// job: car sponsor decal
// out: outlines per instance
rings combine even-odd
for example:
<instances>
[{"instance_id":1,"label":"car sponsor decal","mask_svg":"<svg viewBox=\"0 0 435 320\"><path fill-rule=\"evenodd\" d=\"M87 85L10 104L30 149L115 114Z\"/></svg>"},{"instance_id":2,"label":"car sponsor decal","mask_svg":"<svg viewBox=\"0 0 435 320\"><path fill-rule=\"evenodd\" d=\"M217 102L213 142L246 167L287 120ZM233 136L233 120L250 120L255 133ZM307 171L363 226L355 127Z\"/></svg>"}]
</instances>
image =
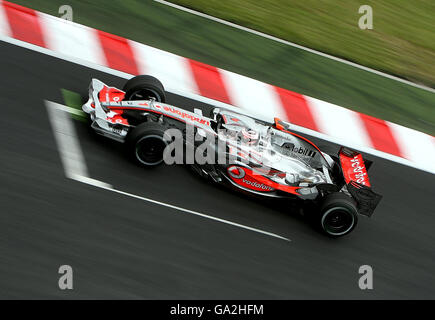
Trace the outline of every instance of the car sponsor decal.
<instances>
[{"instance_id":1,"label":"car sponsor decal","mask_svg":"<svg viewBox=\"0 0 435 320\"><path fill-rule=\"evenodd\" d=\"M177 118L186 119L191 120L189 121L195 122L209 126L210 122L206 119L199 117L195 114L182 110L172 106L164 105L163 110L167 112L177 116Z\"/></svg>"},{"instance_id":2,"label":"car sponsor decal","mask_svg":"<svg viewBox=\"0 0 435 320\"><path fill-rule=\"evenodd\" d=\"M243 168L238 166L230 166L227 170L229 175L233 178L238 179L240 179L244 177L245 176L245 172Z\"/></svg>"},{"instance_id":3,"label":"car sponsor decal","mask_svg":"<svg viewBox=\"0 0 435 320\"><path fill-rule=\"evenodd\" d=\"M253 172L249 169L234 165L227 168L227 172L231 179L237 184L245 188L257 191L261 191L266 192L274 191L274 188L257 180L249 174ZM248 170L248 175L247 173Z\"/></svg>"},{"instance_id":4,"label":"car sponsor decal","mask_svg":"<svg viewBox=\"0 0 435 320\"><path fill-rule=\"evenodd\" d=\"M293 152L303 156L312 157L313 157L313 159L317 152L301 146L302 147L295 147L294 144L291 150Z\"/></svg>"},{"instance_id":5,"label":"car sponsor decal","mask_svg":"<svg viewBox=\"0 0 435 320\"><path fill-rule=\"evenodd\" d=\"M369 180L366 168L361 154L357 154L348 156L341 152L340 153L340 160L342 168L343 173L346 183L349 183L350 181L354 181L366 186L371 187Z\"/></svg>"},{"instance_id":6,"label":"car sponsor decal","mask_svg":"<svg viewBox=\"0 0 435 320\"><path fill-rule=\"evenodd\" d=\"M275 125L275 128L278 129L278 132L282 132L288 134L289 134L302 140L303 141L305 141L309 146L313 147L326 162L328 162L327 161L319 148L312 142L306 138L295 133L285 129L285 127L281 124L279 122L280 120L278 119L274 121L278 121L275 123L278 123L278 126ZM310 154L309 156L314 158L316 154L317 153L313 150ZM303 150L301 152L302 155L302 152L306 152ZM299 150L296 151L299 153Z\"/></svg>"},{"instance_id":7,"label":"car sponsor decal","mask_svg":"<svg viewBox=\"0 0 435 320\"><path fill-rule=\"evenodd\" d=\"M240 184L244 185L244 186L254 190L261 191L271 191L275 190L271 187L261 183L247 179L242 179L241 183Z\"/></svg>"},{"instance_id":8,"label":"car sponsor decal","mask_svg":"<svg viewBox=\"0 0 435 320\"><path fill-rule=\"evenodd\" d=\"M275 182L264 176L260 172L256 173L252 170L248 168L235 165L232 165L227 168L228 175L233 182L243 188L252 190L257 191L266 192L270 192L278 190L298 195L297 191L300 187L289 186Z\"/></svg>"}]
</instances>

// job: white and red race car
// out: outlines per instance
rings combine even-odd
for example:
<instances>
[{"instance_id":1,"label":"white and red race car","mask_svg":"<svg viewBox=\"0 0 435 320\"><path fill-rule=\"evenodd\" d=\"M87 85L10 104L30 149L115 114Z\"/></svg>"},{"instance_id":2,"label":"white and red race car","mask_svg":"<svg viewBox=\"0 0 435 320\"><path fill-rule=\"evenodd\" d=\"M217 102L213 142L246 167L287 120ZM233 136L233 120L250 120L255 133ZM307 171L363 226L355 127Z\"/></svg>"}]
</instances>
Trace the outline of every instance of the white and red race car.
<instances>
[{"instance_id":1,"label":"white and red race car","mask_svg":"<svg viewBox=\"0 0 435 320\"><path fill-rule=\"evenodd\" d=\"M92 128L98 133L112 139L125 144L127 152L138 164L150 167L164 163L178 163L190 165L196 173L211 181L225 185L236 190L262 197L292 199L307 207L316 208L309 213L321 231L330 236L337 237L347 234L355 228L359 214L371 216L382 197L372 191L367 171L372 162L363 159L360 153L342 147L337 155L330 155L321 151L314 143L290 130L290 124L275 118L275 122L271 124L225 109L214 108L209 117L203 115L201 110L197 109L193 112L165 103L166 97L163 86L159 80L151 76L143 75L128 80L122 90L109 86L94 78L89 86L89 99L81 109L90 116Z\"/></svg>"}]
</instances>

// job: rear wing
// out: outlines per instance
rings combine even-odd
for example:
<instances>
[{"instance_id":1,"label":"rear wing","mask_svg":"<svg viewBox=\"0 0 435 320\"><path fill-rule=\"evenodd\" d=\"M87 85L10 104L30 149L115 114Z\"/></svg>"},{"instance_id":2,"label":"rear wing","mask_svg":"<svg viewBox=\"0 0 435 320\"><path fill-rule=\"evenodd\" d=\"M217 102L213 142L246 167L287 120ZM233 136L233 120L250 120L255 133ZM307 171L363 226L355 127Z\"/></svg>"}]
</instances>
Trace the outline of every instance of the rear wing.
<instances>
[{"instance_id":1,"label":"rear wing","mask_svg":"<svg viewBox=\"0 0 435 320\"><path fill-rule=\"evenodd\" d=\"M371 163L366 167L366 163L365 163L361 154L357 152L347 148L341 146L339 153L339 158L344 178L347 185L350 181L354 181L365 186L370 187L370 183L367 171Z\"/></svg>"},{"instance_id":2,"label":"rear wing","mask_svg":"<svg viewBox=\"0 0 435 320\"><path fill-rule=\"evenodd\" d=\"M342 147L338 153L343 175L347 186L347 189L357 203L358 210L360 214L370 217L373 213L376 207L382 198L382 196L373 192L368 175L368 170L372 163L371 161L364 160L361 154L348 148Z\"/></svg>"}]
</instances>

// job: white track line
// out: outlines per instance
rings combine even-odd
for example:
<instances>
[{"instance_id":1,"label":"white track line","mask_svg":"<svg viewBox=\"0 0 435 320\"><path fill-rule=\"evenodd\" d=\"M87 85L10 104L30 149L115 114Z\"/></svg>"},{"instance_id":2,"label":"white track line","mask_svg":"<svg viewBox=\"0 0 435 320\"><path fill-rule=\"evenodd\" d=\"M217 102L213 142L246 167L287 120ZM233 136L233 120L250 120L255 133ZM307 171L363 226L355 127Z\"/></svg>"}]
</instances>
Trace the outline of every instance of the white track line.
<instances>
[{"instance_id":1,"label":"white track line","mask_svg":"<svg viewBox=\"0 0 435 320\"><path fill-rule=\"evenodd\" d=\"M61 110L68 113L80 116L85 116L85 113L83 111L70 107L52 102L49 103L56 104L56 107Z\"/></svg>"},{"instance_id":2,"label":"white track line","mask_svg":"<svg viewBox=\"0 0 435 320\"><path fill-rule=\"evenodd\" d=\"M62 162L66 177L86 183L91 183L103 187L111 187L110 185L88 177L88 172L83 154L75 130L73 123L68 113L82 115L83 113L78 110L50 101L45 101L47 110L54 134L56 142Z\"/></svg>"},{"instance_id":3,"label":"white track line","mask_svg":"<svg viewBox=\"0 0 435 320\"><path fill-rule=\"evenodd\" d=\"M169 208L186 213L187 213L204 218L233 226L265 235L283 240L290 242L292 240L273 233L258 229L244 225L227 220L208 215L195 211L187 209L166 203L148 198L140 196L119 190L109 186L105 186L105 183L92 179L88 181L81 179L72 179L103 189L117 193L126 196L151 203Z\"/></svg>"},{"instance_id":4,"label":"white track line","mask_svg":"<svg viewBox=\"0 0 435 320\"><path fill-rule=\"evenodd\" d=\"M163 0L154 0L154 1L194 15L202 17L206 19L210 20L247 32L287 45L324 57L335 61L340 62L365 71L387 78L424 90L435 93L435 89L406 80L383 72L370 68L337 57L312 49L263 33L255 30L232 23L228 21L193 10L170 2Z\"/></svg>"},{"instance_id":5,"label":"white track line","mask_svg":"<svg viewBox=\"0 0 435 320\"><path fill-rule=\"evenodd\" d=\"M51 56L63 60L80 65L125 79L130 79L133 75L113 69L81 59L55 52L45 48L12 38L0 35L0 41L2 41ZM210 105L227 109L250 116L253 114L246 110L221 102L192 93L182 91L173 87L167 87L165 91L194 100L200 101ZM431 173L435 173L432 169L426 167L403 158L398 157L372 148L362 147L358 147L360 151L407 166ZM294 130L320 139L338 144L343 144L342 139L334 137L309 129L295 125L293 125ZM273 115L270 115L270 119L264 119L262 120L273 121ZM354 147L354 146L347 144L348 147Z\"/></svg>"},{"instance_id":6,"label":"white track line","mask_svg":"<svg viewBox=\"0 0 435 320\"><path fill-rule=\"evenodd\" d=\"M290 239L265 231L240 224L176 206L148 198L136 195L115 189L111 185L92 178L88 177L88 172L85 161L78 138L76 134L72 120L68 113L72 113L77 114L77 110L51 101L45 101L49 117L53 130L56 142L64 168L65 174L68 178L90 185L130 197L162 206L198 216L223 223L262 234L287 241L291 241Z\"/></svg>"},{"instance_id":7,"label":"white track line","mask_svg":"<svg viewBox=\"0 0 435 320\"><path fill-rule=\"evenodd\" d=\"M49 117L52 127L57 145L64 168L65 174L69 179L78 176L88 177L88 172L83 154L71 119L69 115L65 110L65 106L49 101L45 101Z\"/></svg>"}]
</instances>

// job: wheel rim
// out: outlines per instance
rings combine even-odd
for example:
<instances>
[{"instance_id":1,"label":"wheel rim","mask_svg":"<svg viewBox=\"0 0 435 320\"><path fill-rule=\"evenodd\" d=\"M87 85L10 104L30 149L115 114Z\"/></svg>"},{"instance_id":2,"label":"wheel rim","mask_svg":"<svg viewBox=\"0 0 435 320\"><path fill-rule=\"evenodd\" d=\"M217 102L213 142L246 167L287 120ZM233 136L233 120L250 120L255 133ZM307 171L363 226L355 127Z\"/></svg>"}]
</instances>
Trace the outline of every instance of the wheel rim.
<instances>
[{"instance_id":1,"label":"wheel rim","mask_svg":"<svg viewBox=\"0 0 435 320\"><path fill-rule=\"evenodd\" d=\"M350 231L354 225L355 221L354 215L350 209L345 207L335 207L326 211L323 215L321 223L324 230L329 234L337 236L342 235Z\"/></svg>"},{"instance_id":2,"label":"wheel rim","mask_svg":"<svg viewBox=\"0 0 435 320\"><path fill-rule=\"evenodd\" d=\"M133 92L130 96L129 100L149 100L153 98L157 101L160 102L162 101L162 98L160 94L156 91L148 88L149 89L139 89Z\"/></svg>"},{"instance_id":3,"label":"wheel rim","mask_svg":"<svg viewBox=\"0 0 435 320\"><path fill-rule=\"evenodd\" d=\"M137 159L143 164L148 165L157 165L163 162L163 154L164 150L167 145L163 138L157 135L151 135L140 138L142 139L137 140L135 154Z\"/></svg>"}]
</instances>

